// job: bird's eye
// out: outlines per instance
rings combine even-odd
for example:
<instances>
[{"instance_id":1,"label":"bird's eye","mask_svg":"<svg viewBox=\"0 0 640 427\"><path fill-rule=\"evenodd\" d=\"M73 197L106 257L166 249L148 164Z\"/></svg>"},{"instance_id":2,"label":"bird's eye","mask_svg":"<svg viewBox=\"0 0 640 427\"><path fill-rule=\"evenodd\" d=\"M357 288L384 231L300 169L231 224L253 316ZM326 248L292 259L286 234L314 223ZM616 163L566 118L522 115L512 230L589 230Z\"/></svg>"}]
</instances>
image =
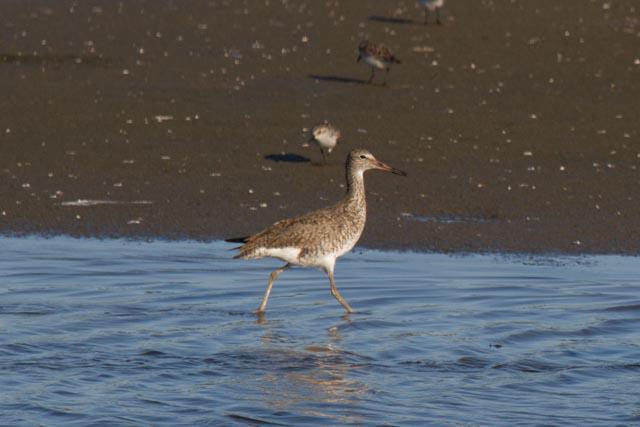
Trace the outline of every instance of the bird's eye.
<instances>
[{"instance_id":1,"label":"bird's eye","mask_svg":"<svg viewBox=\"0 0 640 427\"><path fill-rule=\"evenodd\" d=\"M361 155L360 158L362 159L366 159L366 156L365 155Z\"/></svg>"}]
</instances>

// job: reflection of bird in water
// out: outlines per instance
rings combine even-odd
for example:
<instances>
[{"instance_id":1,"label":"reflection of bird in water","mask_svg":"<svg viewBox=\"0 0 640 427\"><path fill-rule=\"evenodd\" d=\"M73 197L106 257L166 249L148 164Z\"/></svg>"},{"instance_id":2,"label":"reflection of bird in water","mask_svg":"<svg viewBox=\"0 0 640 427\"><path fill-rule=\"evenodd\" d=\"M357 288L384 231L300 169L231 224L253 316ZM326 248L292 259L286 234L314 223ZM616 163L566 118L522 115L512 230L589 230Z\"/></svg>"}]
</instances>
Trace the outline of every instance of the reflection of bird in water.
<instances>
[{"instance_id":1,"label":"reflection of bird in water","mask_svg":"<svg viewBox=\"0 0 640 427\"><path fill-rule=\"evenodd\" d=\"M375 73L375 69L386 70L383 85L386 84L387 74L389 73L391 64L399 64L402 62L394 56L386 46L370 42L365 40L361 42L358 48L358 53L357 62L362 60L371 67L371 74L367 82L368 83L372 83Z\"/></svg>"},{"instance_id":2,"label":"reflection of bird in water","mask_svg":"<svg viewBox=\"0 0 640 427\"><path fill-rule=\"evenodd\" d=\"M264 312L274 281L283 271L295 265L322 268L329 276L331 293L349 314L353 310L336 288L334 280L334 269L336 260L354 247L363 232L366 220L366 206L364 182L364 172L371 169L377 169L401 175L406 173L380 162L368 150L358 149L350 152L346 162L347 193L344 198L333 206L316 210L301 216L276 222L268 228L252 236L230 239L226 241L244 243L239 248L239 253L233 258L256 259L264 257L275 257L287 263L271 273L263 299L256 312Z\"/></svg>"},{"instance_id":3,"label":"reflection of bird in water","mask_svg":"<svg viewBox=\"0 0 640 427\"><path fill-rule=\"evenodd\" d=\"M261 395L261 402L267 405L274 413L279 412L297 413L301 415L324 420L321 424L331 424L344 425L349 424L362 425L365 421L364 417L352 409L360 408L370 391L367 384L352 377L352 371L368 369L369 358L340 349L341 333L340 325L351 322L347 319L336 326L329 328L325 342L308 345L302 351L282 348L282 338L279 326L277 335L265 322L265 333L261 338L262 346L254 350L260 353L260 370L264 375L256 378L255 386Z\"/></svg>"},{"instance_id":4,"label":"reflection of bird in water","mask_svg":"<svg viewBox=\"0 0 640 427\"><path fill-rule=\"evenodd\" d=\"M440 16L440 8L444 5L444 0L418 0L419 5L424 8L424 25L428 25L428 16L429 12L435 11L436 17L436 24L441 25Z\"/></svg>"},{"instance_id":5,"label":"reflection of bird in water","mask_svg":"<svg viewBox=\"0 0 640 427\"><path fill-rule=\"evenodd\" d=\"M341 133L340 130L330 124L326 123L315 126L312 129L310 142L315 142L318 146L323 157L324 164L327 164L327 153L330 153L335 148L341 137Z\"/></svg>"}]
</instances>

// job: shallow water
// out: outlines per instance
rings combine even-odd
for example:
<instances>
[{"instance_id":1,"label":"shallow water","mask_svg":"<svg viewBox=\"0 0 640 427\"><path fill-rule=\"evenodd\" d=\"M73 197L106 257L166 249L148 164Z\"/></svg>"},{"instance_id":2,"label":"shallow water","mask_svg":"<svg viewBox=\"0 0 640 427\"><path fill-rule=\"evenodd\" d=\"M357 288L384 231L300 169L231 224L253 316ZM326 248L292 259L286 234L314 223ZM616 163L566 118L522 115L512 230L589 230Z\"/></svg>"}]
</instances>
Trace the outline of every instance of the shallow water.
<instances>
[{"instance_id":1,"label":"shallow water","mask_svg":"<svg viewBox=\"0 0 640 427\"><path fill-rule=\"evenodd\" d=\"M0 241L0 405L1 425L301 425L305 424L440 425L625 425L640 422L640 260L626 257L550 258L525 258L392 253L365 251L349 254L339 261L336 273L337 287L358 312L344 317L341 306L330 296L328 282L320 271L297 269L284 272L274 287L266 316L259 318L252 313L261 298L269 272L280 263L273 260L251 262L231 260L230 244L183 242L137 242L3 237Z\"/></svg>"}]
</instances>

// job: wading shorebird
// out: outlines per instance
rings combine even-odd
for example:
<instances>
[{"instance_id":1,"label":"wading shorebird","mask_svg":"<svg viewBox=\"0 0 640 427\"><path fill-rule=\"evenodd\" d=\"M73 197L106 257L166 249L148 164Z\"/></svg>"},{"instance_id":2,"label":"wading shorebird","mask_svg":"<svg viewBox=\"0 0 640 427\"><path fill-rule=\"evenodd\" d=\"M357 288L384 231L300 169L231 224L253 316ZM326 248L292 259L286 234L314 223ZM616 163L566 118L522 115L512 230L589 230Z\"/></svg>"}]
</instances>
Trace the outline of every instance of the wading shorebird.
<instances>
[{"instance_id":1,"label":"wading shorebird","mask_svg":"<svg viewBox=\"0 0 640 427\"><path fill-rule=\"evenodd\" d=\"M375 69L382 69L386 70L383 86L386 83L387 75L390 69L390 66L395 63L400 65L401 61L392 54L388 48L381 44L376 44L366 40L361 42L358 48L358 53L357 62L362 60L371 67L371 74L367 82L368 83L372 83L375 73Z\"/></svg>"},{"instance_id":2,"label":"wading shorebird","mask_svg":"<svg viewBox=\"0 0 640 427\"><path fill-rule=\"evenodd\" d=\"M366 206L364 180L364 172L371 169L377 169L396 174L406 176L404 172L378 161L368 150L358 149L349 152L346 163L346 171L347 191L345 197L333 206L313 211L304 215L279 221L261 232L247 237L228 239L227 242L243 243L234 259L256 259L266 257L275 257L287 263L283 266L275 270L270 274L266 290L257 313L264 313L275 279L284 271L295 265L306 267L315 267L323 269L329 277L331 293L349 314L353 311L351 307L340 294L334 283L334 269L337 258L345 254L353 248L363 232L366 220Z\"/></svg>"},{"instance_id":3,"label":"wading shorebird","mask_svg":"<svg viewBox=\"0 0 640 427\"><path fill-rule=\"evenodd\" d=\"M436 24L441 26L440 15L440 8L444 5L444 0L418 0L419 5L424 8L424 25L428 25L428 16L429 12L435 12L436 18Z\"/></svg>"},{"instance_id":4,"label":"wading shorebird","mask_svg":"<svg viewBox=\"0 0 640 427\"><path fill-rule=\"evenodd\" d=\"M340 130L328 123L323 123L312 128L310 142L315 142L318 146L323 157L324 164L327 164L327 153L330 153L336 146L341 137L341 133Z\"/></svg>"}]
</instances>

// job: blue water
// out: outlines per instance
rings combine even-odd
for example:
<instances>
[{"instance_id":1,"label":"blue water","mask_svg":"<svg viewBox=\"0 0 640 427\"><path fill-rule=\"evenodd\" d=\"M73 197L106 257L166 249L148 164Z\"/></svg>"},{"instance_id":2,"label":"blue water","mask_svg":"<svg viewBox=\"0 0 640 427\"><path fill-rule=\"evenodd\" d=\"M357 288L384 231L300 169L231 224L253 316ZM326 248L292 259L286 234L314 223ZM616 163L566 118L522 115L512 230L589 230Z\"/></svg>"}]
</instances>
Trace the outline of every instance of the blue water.
<instances>
[{"instance_id":1,"label":"blue water","mask_svg":"<svg viewBox=\"0 0 640 427\"><path fill-rule=\"evenodd\" d=\"M338 262L336 277L338 287L357 312L348 317L330 295L328 282L321 271L298 269L286 271L276 283L265 317L254 316L270 271L281 263L271 260L252 262L232 260L227 243L140 242L27 238L1 238L0 247L0 425L345 425L628 425L640 422L640 259L631 257L541 258L390 253L366 251L349 254Z\"/></svg>"}]
</instances>

